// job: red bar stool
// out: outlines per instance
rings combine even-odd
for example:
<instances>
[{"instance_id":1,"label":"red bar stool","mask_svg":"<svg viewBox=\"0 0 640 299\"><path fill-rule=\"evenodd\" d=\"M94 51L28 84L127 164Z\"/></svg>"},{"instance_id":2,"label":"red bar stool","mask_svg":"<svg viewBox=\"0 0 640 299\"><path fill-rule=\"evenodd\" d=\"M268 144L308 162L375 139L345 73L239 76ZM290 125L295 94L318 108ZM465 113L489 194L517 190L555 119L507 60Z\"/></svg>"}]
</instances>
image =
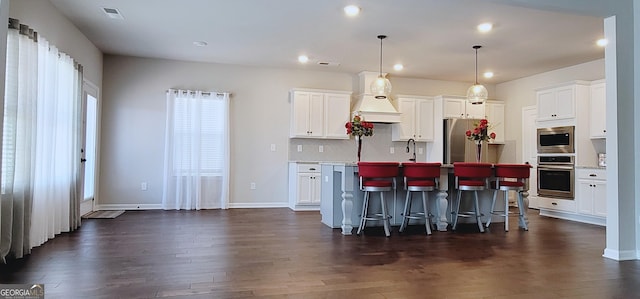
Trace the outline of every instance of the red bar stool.
<instances>
[{"instance_id":1,"label":"red bar stool","mask_svg":"<svg viewBox=\"0 0 640 299\"><path fill-rule=\"evenodd\" d=\"M505 231L509 231L509 210L508 195L509 191L515 191L517 194L517 203L519 211L519 219L520 225L524 230L528 230L526 222L524 218L524 202L522 194L529 178L531 165L527 164L495 164L495 174L496 180L494 184L492 181L494 192L490 212L494 215L504 216L505 220ZM504 191L504 210L500 211L495 211L495 205L498 191ZM491 222L491 218L490 216L485 226L488 228Z\"/></svg>"},{"instance_id":2,"label":"red bar stool","mask_svg":"<svg viewBox=\"0 0 640 299\"><path fill-rule=\"evenodd\" d=\"M357 232L358 236L364 230L367 220L383 220L385 234L388 238L390 235L390 215L387 210L387 206L384 196L384 192L396 190L396 178L399 173L399 163L395 162L358 162L358 169L360 184L360 190L364 191L364 197L360 224ZM369 199L371 192L379 192L382 212L377 214L368 214Z\"/></svg>"},{"instance_id":3,"label":"red bar stool","mask_svg":"<svg viewBox=\"0 0 640 299\"><path fill-rule=\"evenodd\" d=\"M492 164L488 163L475 163L455 162L454 165L455 187L458 191L457 197L454 203L455 209L452 213L452 222L453 220L452 230L456 230L458 219L458 217L475 217L479 228L480 232L484 232L484 228L481 219L482 215L479 206L478 191L489 189L489 179L492 175ZM474 191L474 210L461 213L459 210L463 191Z\"/></svg>"},{"instance_id":4,"label":"red bar stool","mask_svg":"<svg viewBox=\"0 0 640 299\"><path fill-rule=\"evenodd\" d=\"M431 216L428 209L429 205L429 200L427 192L433 191L438 189L441 163L402 163L404 179L404 187L407 193L403 213L403 221L399 230L399 232L403 232L407 225L410 219L425 219L426 234L431 236ZM421 192L422 196L423 211L412 214L411 210L412 202L412 192Z\"/></svg>"}]
</instances>

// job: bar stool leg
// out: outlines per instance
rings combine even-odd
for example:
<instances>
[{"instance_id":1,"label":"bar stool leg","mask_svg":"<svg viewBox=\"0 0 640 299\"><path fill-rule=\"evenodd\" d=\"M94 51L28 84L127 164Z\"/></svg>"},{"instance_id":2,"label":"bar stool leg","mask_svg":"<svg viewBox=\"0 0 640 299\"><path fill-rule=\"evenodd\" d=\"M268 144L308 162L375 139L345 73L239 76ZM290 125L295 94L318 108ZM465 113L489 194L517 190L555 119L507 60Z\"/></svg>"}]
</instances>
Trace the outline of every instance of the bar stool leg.
<instances>
[{"instance_id":1,"label":"bar stool leg","mask_svg":"<svg viewBox=\"0 0 640 299\"><path fill-rule=\"evenodd\" d=\"M487 221L485 226L486 226L488 229L492 220L492 216L495 211L495 205L497 197L498 190L494 190L493 192L493 196L491 205L490 214Z\"/></svg>"},{"instance_id":2,"label":"bar stool leg","mask_svg":"<svg viewBox=\"0 0 640 299\"><path fill-rule=\"evenodd\" d=\"M357 231L357 235L361 235L359 234L363 231L365 224L366 226L366 219L368 211L369 193L369 191L365 191L363 202L362 212L360 222L360 224Z\"/></svg>"},{"instance_id":3,"label":"bar stool leg","mask_svg":"<svg viewBox=\"0 0 640 299\"><path fill-rule=\"evenodd\" d=\"M381 203L382 209L382 218L384 227L385 235L390 238L390 225L389 216L387 212L387 208L385 199L384 198L384 192L380 192Z\"/></svg>"},{"instance_id":4,"label":"bar stool leg","mask_svg":"<svg viewBox=\"0 0 640 299\"><path fill-rule=\"evenodd\" d=\"M458 216L459 212L460 204L462 192L461 190L457 190L458 194L457 193L455 204L454 202L455 208L455 212L452 212L452 230L456 230L458 220Z\"/></svg>"},{"instance_id":5,"label":"bar stool leg","mask_svg":"<svg viewBox=\"0 0 640 299\"><path fill-rule=\"evenodd\" d=\"M429 203L426 191L422 191L423 210L424 212L425 218L425 222L427 236L432 234L431 227L431 221L428 210L428 203Z\"/></svg>"},{"instance_id":6,"label":"bar stool leg","mask_svg":"<svg viewBox=\"0 0 640 299\"><path fill-rule=\"evenodd\" d=\"M408 223L409 219L407 216L409 216L410 211L411 191L406 190L408 191L407 192L404 209L403 214L403 219L399 232L403 232Z\"/></svg>"},{"instance_id":7,"label":"bar stool leg","mask_svg":"<svg viewBox=\"0 0 640 299\"><path fill-rule=\"evenodd\" d=\"M518 191L517 193L519 214L519 218L520 226L526 231L528 231L528 226L527 226L524 214L525 213L524 208L525 210L524 204L524 200L522 195L522 191Z\"/></svg>"},{"instance_id":8,"label":"bar stool leg","mask_svg":"<svg viewBox=\"0 0 640 299\"><path fill-rule=\"evenodd\" d=\"M476 217L476 219L480 232L484 233L484 228L482 223L481 220L481 215L479 205L478 191L474 191L474 205Z\"/></svg>"},{"instance_id":9,"label":"bar stool leg","mask_svg":"<svg viewBox=\"0 0 640 299\"><path fill-rule=\"evenodd\" d=\"M508 194L508 190L505 190L504 193L504 209L505 227L505 231L508 232L509 230L509 209Z\"/></svg>"}]
</instances>

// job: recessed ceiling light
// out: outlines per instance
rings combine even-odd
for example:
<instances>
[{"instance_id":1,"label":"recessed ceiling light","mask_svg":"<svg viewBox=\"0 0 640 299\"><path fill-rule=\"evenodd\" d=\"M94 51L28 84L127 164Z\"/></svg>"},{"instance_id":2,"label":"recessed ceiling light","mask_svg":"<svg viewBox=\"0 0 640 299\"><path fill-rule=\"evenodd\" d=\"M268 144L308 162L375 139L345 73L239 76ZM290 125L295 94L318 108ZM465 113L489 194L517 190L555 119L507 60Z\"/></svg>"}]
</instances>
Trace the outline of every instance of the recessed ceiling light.
<instances>
[{"instance_id":1,"label":"recessed ceiling light","mask_svg":"<svg viewBox=\"0 0 640 299\"><path fill-rule=\"evenodd\" d=\"M402 64L395 64L393 68L395 69L393 70L400 71L404 69L402 68L404 68Z\"/></svg>"},{"instance_id":2,"label":"recessed ceiling light","mask_svg":"<svg viewBox=\"0 0 640 299\"><path fill-rule=\"evenodd\" d=\"M478 31L485 33L491 31L493 27L493 24L488 22L484 23L482 23L477 26Z\"/></svg>"},{"instance_id":3,"label":"recessed ceiling light","mask_svg":"<svg viewBox=\"0 0 640 299\"><path fill-rule=\"evenodd\" d=\"M195 41L192 43L196 46L201 47L207 46L209 44L205 41Z\"/></svg>"},{"instance_id":4,"label":"recessed ceiling light","mask_svg":"<svg viewBox=\"0 0 640 299\"><path fill-rule=\"evenodd\" d=\"M494 75L494 73L489 71L487 72L486 72L482 75L486 78L492 78Z\"/></svg>"},{"instance_id":5,"label":"recessed ceiling light","mask_svg":"<svg viewBox=\"0 0 640 299\"><path fill-rule=\"evenodd\" d=\"M308 56L304 55L300 55L298 58L298 61L301 63L307 63L309 60Z\"/></svg>"},{"instance_id":6,"label":"recessed ceiling light","mask_svg":"<svg viewBox=\"0 0 640 299\"><path fill-rule=\"evenodd\" d=\"M603 47L607 45L608 44L608 40L604 38L602 39L597 40L596 44L601 47Z\"/></svg>"},{"instance_id":7,"label":"recessed ceiling light","mask_svg":"<svg viewBox=\"0 0 640 299\"><path fill-rule=\"evenodd\" d=\"M347 16L352 17L357 16L360 12L361 8L355 5L349 5L344 7L344 11Z\"/></svg>"}]
</instances>

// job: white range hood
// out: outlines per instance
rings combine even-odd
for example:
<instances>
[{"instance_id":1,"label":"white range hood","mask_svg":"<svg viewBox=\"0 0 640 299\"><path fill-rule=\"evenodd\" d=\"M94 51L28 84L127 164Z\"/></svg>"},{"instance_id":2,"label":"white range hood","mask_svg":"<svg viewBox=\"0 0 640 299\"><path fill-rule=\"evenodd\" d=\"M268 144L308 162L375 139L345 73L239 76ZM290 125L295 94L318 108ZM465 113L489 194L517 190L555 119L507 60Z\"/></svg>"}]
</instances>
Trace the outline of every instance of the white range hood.
<instances>
[{"instance_id":1,"label":"white range hood","mask_svg":"<svg viewBox=\"0 0 640 299\"><path fill-rule=\"evenodd\" d=\"M365 121L383 123L399 123L401 120L401 114L392 103L392 99L388 97L387 99L376 99L370 91L369 87L373 81L377 78L378 74L377 72L362 71L358 74L359 78L359 88L355 104L352 108L352 113L358 113L363 117Z\"/></svg>"}]
</instances>

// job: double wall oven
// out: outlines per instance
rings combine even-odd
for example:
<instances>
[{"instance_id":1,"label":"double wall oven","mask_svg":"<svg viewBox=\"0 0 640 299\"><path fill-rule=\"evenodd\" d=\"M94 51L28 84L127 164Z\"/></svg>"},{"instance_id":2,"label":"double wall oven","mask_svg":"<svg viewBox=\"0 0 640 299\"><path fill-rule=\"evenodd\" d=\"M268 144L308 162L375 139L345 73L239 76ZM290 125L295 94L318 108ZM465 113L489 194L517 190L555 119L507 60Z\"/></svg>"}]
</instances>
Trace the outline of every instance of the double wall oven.
<instances>
[{"instance_id":1,"label":"double wall oven","mask_svg":"<svg viewBox=\"0 0 640 299\"><path fill-rule=\"evenodd\" d=\"M541 128L537 129L537 135L538 163L537 171L538 187L537 185L538 196L570 199L574 199L574 184L575 166L574 159L575 155L574 140L574 126L563 127Z\"/></svg>"}]
</instances>

